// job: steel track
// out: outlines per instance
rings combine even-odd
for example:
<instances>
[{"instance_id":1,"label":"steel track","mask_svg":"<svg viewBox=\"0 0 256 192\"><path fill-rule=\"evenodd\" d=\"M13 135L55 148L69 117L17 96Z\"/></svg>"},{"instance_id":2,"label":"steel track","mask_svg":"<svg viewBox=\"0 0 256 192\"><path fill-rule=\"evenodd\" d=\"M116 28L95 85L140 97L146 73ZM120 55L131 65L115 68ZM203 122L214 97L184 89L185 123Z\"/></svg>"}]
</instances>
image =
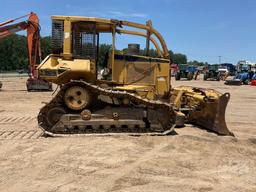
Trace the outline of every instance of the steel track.
<instances>
[{"instance_id":1,"label":"steel track","mask_svg":"<svg viewBox=\"0 0 256 192\"><path fill-rule=\"evenodd\" d=\"M164 131L170 130L173 126L175 122L175 111L170 103L164 102L157 100L150 100L141 97L135 94L124 91L109 89L105 89L96 85L93 85L84 81L75 80L71 82L64 85L52 100L41 109L38 116L38 120L39 126L43 129L50 135L61 135L59 134L65 135L76 134L77 130L74 129L76 127L70 128L66 133L64 129L59 132L53 132L51 127L47 124L46 119L48 110L52 108L57 106L61 106L65 105L63 100L65 92L69 87L74 86L82 86L87 89L91 91L94 95L102 95L107 96L113 99L121 99L125 98L130 100L131 102L136 103L138 107L149 108L159 112L159 113L163 114L166 118L162 118L160 123L164 126ZM112 133L112 129L104 129L99 132L95 130L91 132L87 130L83 133L79 130L79 134L108 134ZM137 130L129 130L130 133L137 133ZM144 132L152 132L152 129L143 131ZM118 135L121 132L118 130ZM162 134L161 132L156 134ZM143 134L145 133L140 133Z\"/></svg>"}]
</instances>

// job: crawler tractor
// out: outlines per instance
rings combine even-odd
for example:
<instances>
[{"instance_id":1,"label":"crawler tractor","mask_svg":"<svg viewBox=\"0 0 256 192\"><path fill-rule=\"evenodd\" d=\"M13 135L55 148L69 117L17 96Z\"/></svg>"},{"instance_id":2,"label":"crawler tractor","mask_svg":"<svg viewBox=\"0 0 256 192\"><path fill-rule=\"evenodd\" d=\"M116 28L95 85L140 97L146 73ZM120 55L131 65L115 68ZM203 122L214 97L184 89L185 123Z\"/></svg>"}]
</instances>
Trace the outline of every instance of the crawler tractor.
<instances>
[{"instance_id":1,"label":"crawler tractor","mask_svg":"<svg viewBox=\"0 0 256 192\"><path fill-rule=\"evenodd\" d=\"M195 74L197 70L195 66L186 64L179 64L178 66L178 70L175 76L176 81L177 80L181 80L179 79L184 78L188 80L192 80L195 75Z\"/></svg>"},{"instance_id":2,"label":"crawler tractor","mask_svg":"<svg viewBox=\"0 0 256 192\"><path fill-rule=\"evenodd\" d=\"M204 72L204 80L206 80L210 79L219 81L220 79L219 66L218 64L215 64L211 65L207 65Z\"/></svg>"},{"instance_id":3,"label":"crawler tractor","mask_svg":"<svg viewBox=\"0 0 256 192\"><path fill-rule=\"evenodd\" d=\"M41 109L38 116L38 122L47 135L80 134L115 134L120 133L135 134L167 134L173 131L174 126L182 126L184 122L192 123L222 135L233 135L226 126L225 117L225 109L230 97L229 93L222 94L214 90L191 87L180 87L171 89L170 82L170 62L168 50L164 40L159 32L154 29L150 20L145 25L132 22L109 19L69 16L52 16L52 45L53 53L45 58L38 68L39 77L50 82L57 84L60 88L52 100ZM145 37L146 47L147 52L145 56L139 55L138 46L129 46L127 54L120 54L116 49L116 38L125 34ZM100 36L105 33L110 33L112 37L112 49L105 57L106 68L104 72L104 78L100 80L98 71ZM147 57L151 42L157 51L158 57Z\"/></svg>"}]
</instances>

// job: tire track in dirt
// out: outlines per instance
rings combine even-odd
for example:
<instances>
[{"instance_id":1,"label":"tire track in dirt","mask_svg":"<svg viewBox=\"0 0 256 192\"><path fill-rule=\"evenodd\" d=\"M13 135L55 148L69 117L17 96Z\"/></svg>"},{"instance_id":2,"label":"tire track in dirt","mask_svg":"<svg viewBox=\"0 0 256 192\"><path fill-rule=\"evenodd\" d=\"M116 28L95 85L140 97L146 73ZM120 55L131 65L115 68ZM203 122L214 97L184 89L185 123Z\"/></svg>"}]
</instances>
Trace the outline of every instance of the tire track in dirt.
<instances>
[{"instance_id":1,"label":"tire track in dirt","mask_svg":"<svg viewBox=\"0 0 256 192\"><path fill-rule=\"evenodd\" d=\"M32 128L34 127L33 125L36 121L36 117L30 116L11 116L5 115L7 116L1 116L0 119L0 140L11 140L30 139L37 139L43 135L43 133L41 130ZM23 127L20 129L14 128L14 126L17 127Z\"/></svg>"},{"instance_id":2,"label":"tire track in dirt","mask_svg":"<svg viewBox=\"0 0 256 192\"><path fill-rule=\"evenodd\" d=\"M28 116L17 116L19 117L15 116L3 116L1 117L0 118L0 124L8 124L6 123L10 124L9 123L13 124L18 123L28 123L32 122L36 120L36 117Z\"/></svg>"},{"instance_id":3,"label":"tire track in dirt","mask_svg":"<svg viewBox=\"0 0 256 192\"><path fill-rule=\"evenodd\" d=\"M43 132L39 130L30 130L26 131L0 131L0 140L13 140L18 139L16 140L23 139L36 139L40 138L43 134Z\"/></svg>"}]
</instances>

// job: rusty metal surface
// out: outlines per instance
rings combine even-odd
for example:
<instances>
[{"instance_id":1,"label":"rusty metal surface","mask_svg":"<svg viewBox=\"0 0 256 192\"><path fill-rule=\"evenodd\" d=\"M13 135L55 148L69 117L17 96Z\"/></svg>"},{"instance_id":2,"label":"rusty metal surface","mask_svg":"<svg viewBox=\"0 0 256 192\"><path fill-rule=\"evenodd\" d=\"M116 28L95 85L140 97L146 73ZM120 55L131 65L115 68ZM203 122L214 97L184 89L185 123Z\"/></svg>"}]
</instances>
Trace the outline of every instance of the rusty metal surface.
<instances>
[{"instance_id":1,"label":"rusty metal surface","mask_svg":"<svg viewBox=\"0 0 256 192\"><path fill-rule=\"evenodd\" d=\"M154 72L154 66L151 66L150 63L132 62L131 63L129 62L127 66L127 73L126 82L124 83L131 84L135 83L138 84L154 84L154 75L153 70Z\"/></svg>"},{"instance_id":2,"label":"rusty metal surface","mask_svg":"<svg viewBox=\"0 0 256 192\"><path fill-rule=\"evenodd\" d=\"M26 83L27 89L29 91L50 91L54 90L52 88L52 83L46 81L41 79L35 78L29 78Z\"/></svg>"},{"instance_id":3,"label":"rusty metal surface","mask_svg":"<svg viewBox=\"0 0 256 192\"><path fill-rule=\"evenodd\" d=\"M214 132L220 135L228 135L233 136L233 134L227 127L225 119L225 114L226 108L230 98L230 94L228 93L223 94L213 89L199 88L187 86L181 86L174 89L172 95L171 100L176 108L186 114L187 122L193 124L198 125L203 128Z\"/></svg>"},{"instance_id":4,"label":"rusty metal surface","mask_svg":"<svg viewBox=\"0 0 256 192\"><path fill-rule=\"evenodd\" d=\"M225 118L225 114L226 108L230 98L230 94L228 93L224 93L226 94L221 95L217 100L211 103L207 103L206 106L205 110L200 111L202 112L195 111L191 111L190 116L189 122L203 127L220 135L227 135L234 136L234 134L230 131L229 130L226 124Z\"/></svg>"}]
</instances>

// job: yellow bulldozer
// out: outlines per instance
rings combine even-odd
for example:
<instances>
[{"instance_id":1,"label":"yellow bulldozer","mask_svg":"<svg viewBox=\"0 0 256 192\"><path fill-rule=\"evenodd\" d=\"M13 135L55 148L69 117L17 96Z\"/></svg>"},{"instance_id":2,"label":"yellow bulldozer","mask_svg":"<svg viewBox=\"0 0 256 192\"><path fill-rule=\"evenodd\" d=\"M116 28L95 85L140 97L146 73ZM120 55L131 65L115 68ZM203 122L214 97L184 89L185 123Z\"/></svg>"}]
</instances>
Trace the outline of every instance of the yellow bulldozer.
<instances>
[{"instance_id":1,"label":"yellow bulldozer","mask_svg":"<svg viewBox=\"0 0 256 192\"><path fill-rule=\"evenodd\" d=\"M167 46L161 34L153 28L151 21L147 21L145 25L132 22L119 20L72 16L52 16L52 53L44 59L37 69L40 78L59 85L60 89L53 99L40 110L38 117L38 123L47 135L84 134L115 134L119 133L136 134L156 134L165 135L173 132L175 126L182 126L186 123L191 123L221 135L234 135L227 128L225 120L225 110L230 97L229 93L222 94L214 90L183 86L172 89L170 82L170 60ZM116 50L116 39L125 35L133 35L145 38L146 54L141 56L138 44L129 44L126 54ZM106 67L101 75L98 68L100 37L106 33L112 35L112 48L105 56ZM158 56L150 57L148 53L152 43Z\"/></svg>"}]
</instances>

